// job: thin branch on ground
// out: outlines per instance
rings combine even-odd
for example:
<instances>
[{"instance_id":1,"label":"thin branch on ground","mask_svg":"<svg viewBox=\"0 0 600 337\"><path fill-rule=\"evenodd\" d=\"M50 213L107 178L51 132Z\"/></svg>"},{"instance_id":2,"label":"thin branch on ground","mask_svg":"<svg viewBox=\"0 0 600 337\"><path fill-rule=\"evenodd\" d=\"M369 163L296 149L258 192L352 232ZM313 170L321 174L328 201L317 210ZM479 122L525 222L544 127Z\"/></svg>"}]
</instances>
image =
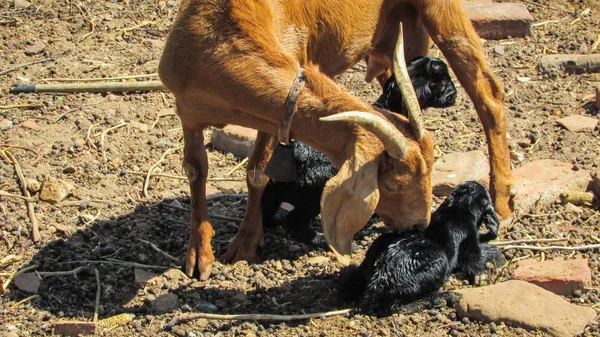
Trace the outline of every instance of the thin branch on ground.
<instances>
[{"instance_id":1,"label":"thin branch on ground","mask_svg":"<svg viewBox=\"0 0 600 337\"><path fill-rule=\"evenodd\" d=\"M47 58L45 59L44 59L27 63L16 66L12 68L10 68L0 72L0 76L7 74L18 69L33 65L47 62L52 61L54 61L54 58Z\"/></svg>"},{"instance_id":2,"label":"thin branch on ground","mask_svg":"<svg viewBox=\"0 0 600 337\"><path fill-rule=\"evenodd\" d=\"M163 270L168 269L173 267L169 266L164 266L150 265L142 264L134 262L123 261L112 259L106 260L90 260L68 261L60 262L59 264L81 263L100 264L107 264L118 265L137 268L155 269L159 269Z\"/></svg>"},{"instance_id":3,"label":"thin branch on ground","mask_svg":"<svg viewBox=\"0 0 600 337\"><path fill-rule=\"evenodd\" d=\"M42 277L49 276L68 276L72 275L74 278L78 279L77 274L82 271L83 271L89 268L85 266L81 266L74 269L65 271L36 271L36 274Z\"/></svg>"},{"instance_id":4,"label":"thin branch on ground","mask_svg":"<svg viewBox=\"0 0 600 337\"><path fill-rule=\"evenodd\" d=\"M321 318L339 315L345 315L350 313L355 309L343 309L341 310L306 314L290 315L264 314L235 314L227 315L204 313L198 313L178 315L171 319L167 324L162 327L165 329L170 328L180 323L201 318L207 319L226 320L256 320L285 321L302 320L314 318Z\"/></svg>"},{"instance_id":5,"label":"thin branch on ground","mask_svg":"<svg viewBox=\"0 0 600 337\"><path fill-rule=\"evenodd\" d=\"M22 304L40 297L41 296L36 294L25 298L24 299L19 301L13 305L11 306L11 310L12 309L16 308Z\"/></svg>"},{"instance_id":6,"label":"thin branch on ground","mask_svg":"<svg viewBox=\"0 0 600 337\"><path fill-rule=\"evenodd\" d=\"M34 153L36 155L36 159L32 161L32 165L33 163L37 163L42 157L41 154L37 151L36 150L21 146L8 144L0 144L0 147L4 148L4 150L13 149L19 149Z\"/></svg>"},{"instance_id":7,"label":"thin branch on ground","mask_svg":"<svg viewBox=\"0 0 600 337\"><path fill-rule=\"evenodd\" d=\"M27 201L32 202L36 202L37 200L36 198L30 197L26 197L24 196L11 194L5 191L1 190L0 191L0 196L3 197L7 197L16 198Z\"/></svg>"},{"instance_id":8,"label":"thin branch on ground","mask_svg":"<svg viewBox=\"0 0 600 337\"><path fill-rule=\"evenodd\" d=\"M170 148L168 149L164 152L159 160L153 164L147 172L146 177L144 181L143 188L143 192L144 196L146 199L150 199L147 191L150 178L151 174L152 176L152 171L164 160L167 155L183 148L182 146L179 146L175 148Z\"/></svg>"},{"instance_id":9,"label":"thin branch on ground","mask_svg":"<svg viewBox=\"0 0 600 337\"><path fill-rule=\"evenodd\" d=\"M245 164L246 164L249 158L247 157L246 157L238 164L228 172L225 176L227 177L234 173L237 170Z\"/></svg>"},{"instance_id":10,"label":"thin branch on ground","mask_svg":"<svg viewBox=\"0 0 600 337\"><path fill-rule=\"evenodd\" d=\"M115 126L109 128L103 131L100 136L100 140L98 144L98 148L99 148L102 154L104 161L107 161L105 150L105 138L108 132L112 131L125 126L129 124L125 122L123 122Z\"/></svg>"},{"instance_id":11,"label":"thin branch on ground","mask_svg":"<svg viewBox=\"0 0 600 337\"><path fill-rule=\"evenodd\" d=\"M600 249L600 244L592 244L594 245L572 246L546 246L542 247L538 246L522 245L513 245L498 247L502 250L521 249L526 249L536 251L562 250L567 251L580 251L587 250Z\"/></svg>"},{"instance_id":12,"label":"thin branch on ground","mask_svg":"<svg viewBox=\"0 0 600 337\"><path fill-rule=\"evenodd\" d=\"M211 217L217 219L225 220L230 221L241 222L244 220L241 218L231 217L219 215L211 214L208 215ZM186 208L163 203L160 204L165 207L182 211L189 212L190 210Z\"/></svg>"},{"instance_id":13,"label":"thin branch on ground","mask_svg":"<svg viewBox=\"0 0 600 337\"><path fill-rule=\"evenodd\" d=\"M18 104L16 105L12 105L0 106L0 110L20 109L32 109L41 108L45 105L41 104Z\"/></svg>"},{"instance_id":14,"label":"thin branch on ground","mask_svg":"<svg viewBox=\"0 0 600 337\"><path fill-rule=\"evenodd\" d=\"M151 242L141 239L139 240L142 242L150 245L152 249L171 260L178 263L181 262L180 259L177 258L160 249L160 248Z\"/></svg>"},{"instance_id":15,"label":"thin branch on ground","mask_svg":"<svg viewBox=\"0 0 600 337\"><path fill-rule=\"evenodd\" d=\"M552 238L550 239L526 239L518 240L504 241L500 241L488 242L492 245L499 246L511 245L525 243L542 243L559 242L566 241L569 239L567 238Z\"/></svg>"},{"instance_id":16,"label":"thin branch on ground","mask_svg":"<svg viewBox=\"0 0 600 337\"><path fill-rule=\"evenodd\" d=\"M27 183L19 163L16 159L11 153L6 150L2 150L0 153L4 158L12 162L15 171L19 180L21 186L22 192L26 198L30 199L31 195L27 187ZM41 238L39 231L39 227L36 215L35 216L34 206L31 201L25 200L28 215L30 222L30 227L31 237L33 242L39 242Z\"/></svg>"},{"instance_id":17,"label":"thin branch on ground","mask_svg":"<svg viewBox=\"0 0 600 337\"><path fill-rule=\"evenodd\" d=\"M189 179L185 176L182 176L163 173L152 173L151 172L150 177L161 177L174 179L179 180L183 180L187 181ZM207 178L207 181L243 181L246 179L238 178ZM134 175L147 176L147 172L146 172L125 171L127 172L124 173Z\"/></svg>"},{"instance_id":18,"label":"thin branch on ground","mask_svg":"<svg viewBox=\"0 0 600 337\"><path fill-rule=\"evenodd\" d=\"M87 131L86 138L86 144L91 148L97 149L96 145L93 142L90 137L91 137L91 134L94 127L98 125L99 124L91 124Z\"/></svg>"},{"instance_id":19,"label":"thin branch on ground","mask_svg":"<svg viewBox=\"0 0 600 337\"><path fill-rule=\"evenodd\" d=\"M58 207L77 206L84 205L82 204L98 207L101 205L113 206L117 204L117 202L110 200L95 199L92 199L88 200L65 201L54 204L54 206Z\"/></svg>"}]
</instances>

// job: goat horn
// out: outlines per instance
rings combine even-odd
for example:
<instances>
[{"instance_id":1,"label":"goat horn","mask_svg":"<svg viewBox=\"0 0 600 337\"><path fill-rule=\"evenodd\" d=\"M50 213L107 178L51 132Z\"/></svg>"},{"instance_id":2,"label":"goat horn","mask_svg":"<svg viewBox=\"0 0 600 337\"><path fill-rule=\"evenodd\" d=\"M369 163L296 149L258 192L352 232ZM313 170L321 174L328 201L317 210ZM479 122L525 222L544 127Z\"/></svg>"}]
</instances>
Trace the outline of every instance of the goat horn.
<instances>
[{"instance_id":1,"label":"goat horn","mask_svg":"<svg viewBox=\"0 0 600 337\"><path fill-rule=\"evenodd\" d=\"M345 121L357 124L363 127L377 136L382 142L387 152L393 157L398 159L402 158L404 154L408 152L409 145L405 137L392 123L385 119L366 112L358 111L349 111L319 118L322 121Z\"/></svg>"},{"instance_id":2,"label":"goat horn","mask_svg":"<svg viewBox=\"0 0 600 337\"><path fill-rule=\"evenodd\" d=\"M402 23L400 21L399 30L396 48L393 60L394 74L397 83L402 93L403 99L406 104L408 112L408 119L413 130L416 131L415 137L420 141L424 135L424 129L420 106L406 66L406 62L404 54L403 31Z\"/></svg>"}]
</instances>

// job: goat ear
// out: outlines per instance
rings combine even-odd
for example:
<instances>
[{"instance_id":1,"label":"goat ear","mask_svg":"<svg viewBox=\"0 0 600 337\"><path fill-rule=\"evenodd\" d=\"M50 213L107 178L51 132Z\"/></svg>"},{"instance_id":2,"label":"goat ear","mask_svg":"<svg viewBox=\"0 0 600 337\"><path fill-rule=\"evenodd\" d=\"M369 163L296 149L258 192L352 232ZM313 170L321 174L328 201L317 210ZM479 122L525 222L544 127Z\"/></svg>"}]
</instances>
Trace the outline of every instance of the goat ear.
<instances>
[{"instance_id":1,"label":"goat ear","mask_svg":"<svg viewBox=\"0 0 600 337\"><path fill-rule=\"evenodd\" d=\"M377 161L371 161L364 164L355 154L341 166L337 175L332 178L326 183L321 200L321 216L324 235L330 247L339 261L346 265L350 264L352 238L357 232L362 229L373 213L379 201L380 195L377 182L378 166Z\"/></svg>"}]
</instances>

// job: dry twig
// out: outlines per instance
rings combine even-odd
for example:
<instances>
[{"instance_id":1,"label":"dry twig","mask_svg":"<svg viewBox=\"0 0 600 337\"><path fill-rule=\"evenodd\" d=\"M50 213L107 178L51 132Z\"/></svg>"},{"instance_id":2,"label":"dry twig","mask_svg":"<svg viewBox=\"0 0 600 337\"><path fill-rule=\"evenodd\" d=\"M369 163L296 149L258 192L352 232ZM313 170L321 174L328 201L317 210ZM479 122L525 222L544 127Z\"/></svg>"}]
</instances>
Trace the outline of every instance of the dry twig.
<instances>
[{"instance_id":1,"label":"dry twig","mask_svg":"<svg viewBox=\"0 0 600 337\"><path fill-rule=\"evenodd\" d=\"M103 131L100 136L100 140L98 144L98 148L99 148L102 154L104 161L107 161L105 150L104 142L107 133L114 130L125 126L129 124L125 122L123 122L115 126L109 128Z\"/></svg>"},{"instance_id":2,"label":"dry twig","mask_svg":"<svg viewBox=\"0 0 600 337\"><path fill-rule=\"evenodd\" d=\"M18 104L16 105L12 105L0 106L0 110L20 109L33 109L42 108L43 106L43 104Z\"/></svg>"},{"instance_id":3,"label":"dry twig","mask_svg":"<svg viewBox=\"0 0 600 337\"><path fill-rule=\"evenodd\" d=\"M144 196L146 199L150 199L147 191L148 185L152 172L164 159L167 155L176 151L182 149L182 146L179 146L175 148L170 148L165 151L159 160L152 165L148 171L145 178L143 186L143 192Z\"/></svg>"},{"instance_id":4,"label":"dry twig","mask_svg":"<svg viewBox=\"0 0 600 337\"><path fill-rule=\"evenodd\" d=\"M151 173L150 177L161 177L174 179L179 180L183 180L187 181L189 179L185 176L174 175L163 173ZM246 179L238 178L207 178L207 181L243 181ZM124 173L134 175L141 175L146 176L148 172L141 172L127 171Z\"/></svg>"},{"instance_id":5,"label":"dry twig","mask_svg":"<svg viewBox=\"0 0 600 337\"><path fill-rule=\"evenodd\" d=\"M11 274L3 284L0 290L3 294L5 294L10 284L15 277L21 274L37 268L37 265L31 265L33 266L26 267Z\"/></svg>"},{"instance_id":6,"label":"dry twig","mask_svg":"<svg viewBox=\"0 0 600 337\"><path fill-rule=\"evenodd\" d=\"M600 244L592 244L594 245L572 246L546 246L542 247L538 246L522 245L511 245L500 247L499 248L503 250L518 249L527 249L535 251L563 250L568 251L579 251L596 249L600 249Z\"/></svg>"},{"instance_id":7,"label":"dry twig","mask_svg":"<svg viewBox=\"0 0 600 337\"><path fill-rule=\"evenodd\" d=\"M152 74L138 75L131 75L114 77L110 77L102 78L104 77L96 78L47 78L41 79L38 81L47 83L50 82L103 82L116 80L133 79L147 78L158 77L158 73L150 73Z\"/></svg>"},{"instance_id":8,"label":"dry twig","mask_svg":"<svg viewBox=\"0 0 600 337\"><path fill-rule=\"evenodd\" d=\"M566 241L569 239L567 238L554 238L550 239L526 239L520 240L504 241L500 241L490 242L491 245L500 246L512 245L516 244L527 243L544 243L557 242Z\"/></svg>"},{"instance_id":9,"label":"dry twig","mask_svg":"<svg viewBox=\"0 0 600 337\"><path fill-rule=\"evenodd\" d=\"M230 176L233 173L237 170L242 166L247 163L247 162L249 158L247 157L246 157L238 164L226 174L226 177Z\"/></svg>"},{"instance_id":10,"label":"dry twig","mask_svg":"<svg viewBox=\"0 0 600 337\"><path fill-rule=\"evenodd\" d=\"M180 259L177 258L160 249L160 248L151 242L141 239L139 240L142 242L150 245L152 249L171 260L178 263L181 262Z\"/></svg>"},{"instance_id":11,"label":"dry twig","mask_svg":"<svg viewBox=\"0 0 600 337\"><path fill-rule=\"evenodd\" d=\"M16 198L27 201L32 202L38 201L36 200L38 199L31 197L26 197L24 196L11 194L5 191L1 190L0 191L0 196L5 197L9 197Z\"/></svg>"},{"instance_id":12,"label":"dry twig","mask_svg":"<svg viewBox=\"0 0 600 337\"><path fill-rule=\"evenodd\" d=\"M18 302L11 306L11 310L12 309L16 308L22 304L32 300L40 297L41 296L36 294L31 296L30 296Z\"/></svg>"},{"instance_id":13,"label":"dry twig","mask_svg":"<svg viewBox=\"0 0 600 337\"><path fill-rule=\"evenodd\" d=\"M16 66L12 68L10 68L0 72L0 76L3 75L7 74L18 69L23 68L28 66L51 61L54 61L54 58L48 58L44 59L27 63Z\"/></svg>"},{"instance_id":14,"label":"dry twig","mask_svg":"<svg viewBox=\"0 0 600 337\"><path fill-rule=\"evenodd\" d=\"M201 318L209 319L228 320L259 320L282 321L304 320L314 318L321 318L339 315L343 315L351 313L354 309L342 309L340 310L307 314L291 315L261 314L237 314L227 315L204 313L197 313L180 315L176 316L163 327L165 329L170 328L180 323Z\"/></svg>"},{"instance_id":15,"label":"dry twig","mask_svg":"<svg viewBox=\"0 0 600 337\"><path fill-rule=\"evenodd\" d=\"M93 318L93 322L97 324L98 319L98 315L100 300L101 290L101 286L100 277L98 269L94 269L97 287L95 303L95 308Z\"/></svg>"},{"instance_id":16,"label":"dry twig","mask_svg":"<svg viewBox=\"0 0 600 337\"><path fill-rule=\"evenodd\" d=\"M25 196L25 197L30 199L31 197L30 193L27 187L27 183L22 171L19 163L16 159L11 153L6 150L2 150L0 153L4 158L10 161L13 165L21 186L22 192ZM35 214L34 207L33 203L29 200L25 200L26 205L30 222L30 228L32 240L34 242L40 241L41 237L39 232L39 228L37 218Z\"/></svg>"}]
</instances>

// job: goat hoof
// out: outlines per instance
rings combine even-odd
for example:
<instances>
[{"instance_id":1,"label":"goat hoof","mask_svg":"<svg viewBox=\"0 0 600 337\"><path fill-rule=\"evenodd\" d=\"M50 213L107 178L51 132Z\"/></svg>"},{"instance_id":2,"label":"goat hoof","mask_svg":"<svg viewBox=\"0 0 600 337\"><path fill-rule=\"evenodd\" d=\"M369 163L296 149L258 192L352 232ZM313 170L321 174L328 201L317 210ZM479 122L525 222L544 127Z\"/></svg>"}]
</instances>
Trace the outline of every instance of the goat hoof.
<instances>
[{"instance_id":1,"label":"goat hoof","mask_svg":"<svg viewBox=\"0 0 600 337\"><path fill-rule=\"evenodd\" d=\"M198 266L200 280L206 280L210 275L212 271L212 267L214 260L214 256L211 248L209 244L207 249L201 246L200 247L189 246L186 255L186 275L192 278L195 271L196 266Z\"/></svg>"}]
</instances>

